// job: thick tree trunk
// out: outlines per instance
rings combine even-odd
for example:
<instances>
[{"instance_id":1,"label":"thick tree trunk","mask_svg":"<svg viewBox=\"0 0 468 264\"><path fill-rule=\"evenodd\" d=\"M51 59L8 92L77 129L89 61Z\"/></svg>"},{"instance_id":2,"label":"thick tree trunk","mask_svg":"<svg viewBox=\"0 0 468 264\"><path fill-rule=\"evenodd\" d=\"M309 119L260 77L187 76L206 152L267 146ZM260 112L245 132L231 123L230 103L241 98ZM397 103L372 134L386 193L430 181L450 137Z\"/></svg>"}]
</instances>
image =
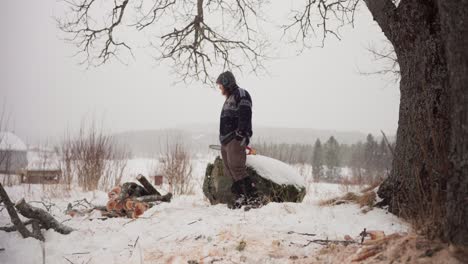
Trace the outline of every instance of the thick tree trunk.
<instances>
[{"instance_id":1,"label":"thick tree trunk","mask_svg":"<svg viewBox=\"0 0 468 264\"><path fill-rule=\"evenodd\" d=\"M391 175L380 187L379 194L389 206L390 211L411 220L429 234L446 239L457 245L468 246L468 18L468 2L452 0L403 0L397 8L387 0L365 0L366 4L386 35L394 46L401 69L401 94L399 120L395 152Z\"/></svg>"},{"instance_id":2,"label":"thick tree trunk","mask_svg":"<svg viewBox=\"0 0 468 264\"><path fill-rule=\"evenodd\" d=\"M442 23L442 29L445 42L445 48L448 68L450 92L451 120L450 160L452 170L447 180L447 200L446 205L447 219L445 229L448 240L457 245L468 246L468 16L468 1L439 0L440 15Z\"/></svg>"},{"instance_id":3,"label":"thick tree trunk","mask_svg":"<svg viewBox=\"0 0 468 264\"><path fill-rule=\"evenodd\" d=\"M412 220L420 228L426 229L431 235L442 236L442 227L445 215L445 198L446 176L449 172L448 148L450 131L449 93L447 67L443 40L440 25L440 19L436 2L425 0L403 0L395 11L377 12L371 10L372 5L367 5L393 45L397 54L401 72L400 89L401 93L399 119L395 152L391 175L380 187L379 194L389 206L391 212ZM388 4L388 0L377 0L376 2L384 2ZM379 14L387 19L385 20L375 16ZM381 23L391 23L383 27Z\"/></svg>"}]
</instances>

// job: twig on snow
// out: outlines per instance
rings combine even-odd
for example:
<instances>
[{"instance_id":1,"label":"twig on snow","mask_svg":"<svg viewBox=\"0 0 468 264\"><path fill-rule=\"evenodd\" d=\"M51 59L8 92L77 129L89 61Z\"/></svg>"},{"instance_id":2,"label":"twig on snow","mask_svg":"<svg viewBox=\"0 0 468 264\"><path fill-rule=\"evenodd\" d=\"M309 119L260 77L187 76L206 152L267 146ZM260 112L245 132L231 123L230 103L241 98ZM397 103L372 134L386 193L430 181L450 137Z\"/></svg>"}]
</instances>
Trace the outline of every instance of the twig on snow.
<instances>
[{"instance_id":1,"label":"twig on snow","mask_svg":"<svg viewBox=\"0 0 468 264\"><path fill-rule=\"evenodd\" d=\"M320 239L317 239L313 240L308 240L308 243L304 244L302 244L291 242L292 245L299 245L302 247L306 247L313 243L319 244L319 245L338 244L342 244L346 246L357 243L358 242L353 241L341 240L336 240Z\"/></svg>"},{"instance_id":2,"label":"twig on snow","mask_svg":"<svg viewBox=\"0 0 468 264\"><path fill-rule=\"evenodd\" d=\"M192 222L188 223L188 225L191 225L201 221L203 220L200 218Z\"/></svg>"},{"instance_id":3,"label":"twig on snow","mask_svg":"<svg viewBox=\"0 0 468 264\"><path fill-rule=\"evenodd\" d=\"M301 233L293 231L290 231L286 233L289 234L296 234L306 236L316 236L316 234L308 233Z\"/></svg>"}]
</instances>

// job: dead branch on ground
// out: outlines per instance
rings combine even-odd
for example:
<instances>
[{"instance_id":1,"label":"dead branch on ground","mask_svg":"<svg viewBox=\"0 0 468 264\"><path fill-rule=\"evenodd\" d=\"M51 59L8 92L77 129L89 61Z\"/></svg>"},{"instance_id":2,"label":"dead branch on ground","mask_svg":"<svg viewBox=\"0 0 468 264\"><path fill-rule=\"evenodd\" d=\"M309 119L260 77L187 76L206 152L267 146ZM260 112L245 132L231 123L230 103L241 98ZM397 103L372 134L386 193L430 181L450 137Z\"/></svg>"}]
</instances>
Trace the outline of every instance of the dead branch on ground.
<instances>
[{"instance_id":1,"label":"dead branch on ground","mask_svg":"<svg viewBox=\"0 0 468 264\"><path fill-rule=\"evenodd\" d=\"M15 206L18 211L24 216L28 218L37 219L40 223L42 228L49 229L53 229L58 232L62 234L67 234L72 233L73 229L67 226L60 223L52 216L46 211L40 208L34 207L29 204L22 198Z\"/></svg>"},{"instance_id":2,"label":"dead branch on ground","mask_svg":"<svg viewBox=\"0 0 468 264\"><path fill-rule=\"evenodd\" d=\"M44 238L40 232L40 229L37 224L33 224L33 232L30 232L25 226L25 225L20 219L16 211L14 206L4 188L2 184L0 182L0 195L5 205L10 216L11 220L17 231L21 234L23 238L32 237L44 242Z\"/></svg>"}]
</instances>

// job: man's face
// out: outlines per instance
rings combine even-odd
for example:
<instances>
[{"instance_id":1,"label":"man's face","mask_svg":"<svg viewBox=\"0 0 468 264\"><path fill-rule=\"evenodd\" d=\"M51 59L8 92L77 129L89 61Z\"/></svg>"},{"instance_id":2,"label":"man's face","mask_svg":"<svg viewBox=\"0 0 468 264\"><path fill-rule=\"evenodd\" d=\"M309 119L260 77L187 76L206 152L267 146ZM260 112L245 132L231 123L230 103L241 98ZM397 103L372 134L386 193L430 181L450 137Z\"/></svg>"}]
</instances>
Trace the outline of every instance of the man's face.
<instances>
[{"instance_id":1,"label":"man's face","mask_svg":"<svg viewBox=\"0 0 468 264\"><path fill-rule=\"evenodd\" d=\"M218 86L220 90L222 95L226 96L227 94L225 89L223 85L222 84L218 84Z\"/></svg>"}]
</instances>

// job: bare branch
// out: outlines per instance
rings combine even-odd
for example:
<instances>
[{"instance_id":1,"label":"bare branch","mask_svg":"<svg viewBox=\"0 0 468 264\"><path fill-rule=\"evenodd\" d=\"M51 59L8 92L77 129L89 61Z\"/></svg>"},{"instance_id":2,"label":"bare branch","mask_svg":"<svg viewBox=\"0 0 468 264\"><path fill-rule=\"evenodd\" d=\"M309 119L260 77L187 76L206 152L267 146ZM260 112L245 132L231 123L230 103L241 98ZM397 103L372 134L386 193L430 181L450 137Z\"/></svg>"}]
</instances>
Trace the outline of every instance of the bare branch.
<instances>
[{"instance_id":1,"label":"bare branch","mask_svg":"<svg viewBox=\"0 0 468 264\"><path fill-rule=\"evenodd\" d=\"M355 11L360 0L335 0L331 1L323 0L306 0L304 7L300 10L293 11L292 20L290 24L283 26L283 30L284 34L291 31L295 33L294 41L301 41L304 47L308 47L308 37L311 35L316 35L316 30L320 31L322 36L321 39L322 48L325 42L326 37L330 34L339 40L341 39L339 32L340 28L346 25L350 25L354 26L354 19Z\"/></svg>"},{"instance_id":2,"label":"bare branch","mask_svg":"<svg viewBox=\"0 0 468 264\"><path fill-rule=\"evenodd\" d=\"M379 70L368 72L359 71L360 74L365 75L390 75L392 79L395 83L399 81L401 76L400 71L397 55L394 49L392 44L388 41L387 47L379 50L374 47L368 47L367 49L373 56L375 61L381 61L384 63L383 67Z\"/></svg>"},{"instance_id":3,"label":"bare branch","mask_svg":"<svg viewBox=\"0 0 468 264\"><path fill-rule=\"evenodd\" d=\"M258 33L251 24L253 19L259 19L261 6L267 0L238 0L234 1L212 0L198 0L194 2L186 0L156 0L148 1L138 0L133 8L136 13L136 22L128 25L141 32L161 20L174 20L174 26L168 31L163 28L163 33L157 44L151 43L153 47L157 49L159 54L154 58L158 61L170 60L176 73L181 81L200 80L205 83L212 82L212 71L222 68L242 70L248 68L254 72L263 70L262 62L265 57L262 53L266 43L254 37ZM114 35L116 27L124 26L123 18L128 10L128 0L114 0L114 4L109 21L101 25L95 21L96 11L99 0L64 0L71 8L70 20L58 21L59 28L69 36L68 41L75 44L80 50L78 54L85 55L85 60L81 62L90 65L100 65L107 62L111 58L119 59L118 54L119 48L123 47L132 52L130 46L124 41L117 41ZM207 22L204 12L205 8L210 14L223 15L222 27L225 25L224 16L227 15L229 21L235 21L234 30L225 32L231 32L223 35L217 27L219 21ZM240 62L246 60L247 64Z\"/></svg>"},{"instance_id":4,"label":"bare branch","mask_svg":"<svg viewBox=\"0 0 468 264\"><path fill-rule=\"evenodd\" d=\"M121 25L124 14L129 0L123 0L119 5L118 0L114 0L114 6L111 13L111 21L102 26L97 25L91 17L91 10L96 2L96 0L65 0L69 5L72 11L71 14L72 18L65 20L57 20L58 27L64 32L72 36L66 40L76 45L79 50L77 54L85 54L85 60L81 64L87 63L88 65L94 65L98 66L104 64L112 57L116 57L120 47L124 47L131 53L131 48L125 42L117 41L114 35L115 28ZM93 55L93 50L98 46L97 51L97 55ZM97 60L97 65L93 63Z\"/></svg>"}]
</instances>

